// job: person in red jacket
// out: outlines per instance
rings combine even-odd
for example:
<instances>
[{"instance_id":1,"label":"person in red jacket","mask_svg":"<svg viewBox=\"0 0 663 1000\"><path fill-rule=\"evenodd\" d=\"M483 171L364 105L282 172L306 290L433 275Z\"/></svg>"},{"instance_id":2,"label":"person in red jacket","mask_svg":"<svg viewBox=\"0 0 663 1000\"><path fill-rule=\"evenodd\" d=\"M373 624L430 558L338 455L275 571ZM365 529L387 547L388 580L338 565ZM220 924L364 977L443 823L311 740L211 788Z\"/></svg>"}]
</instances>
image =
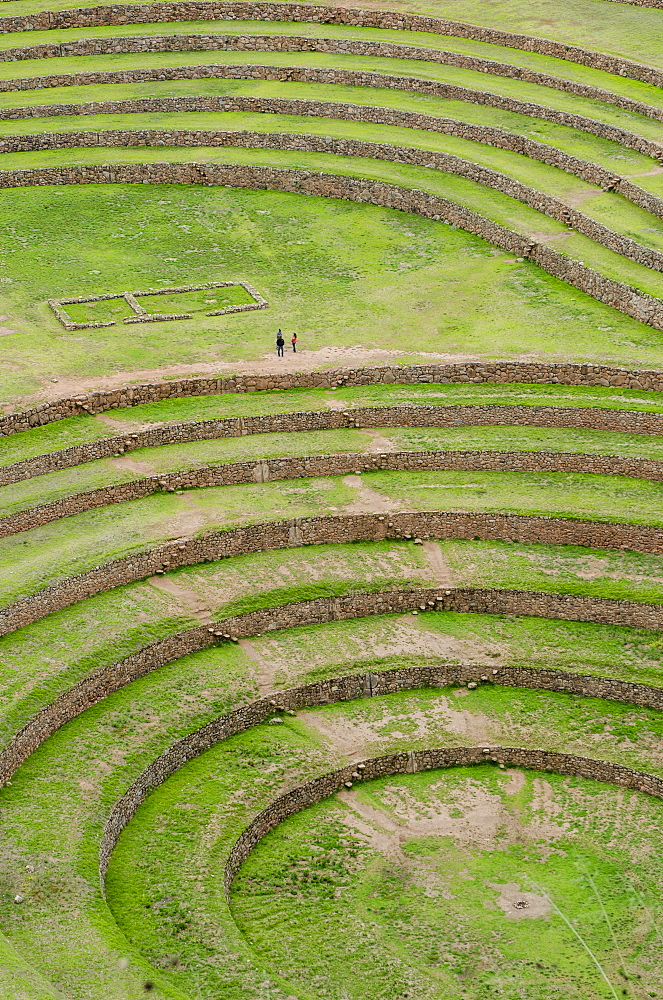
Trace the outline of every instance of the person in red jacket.
<instances>
[{"instance_id":1,"label":"person in red jacket","mask_svg":"<svg viewBox=\"0 0 663 1000\"><path fill-rule=\"evenodd\" d=\"M296 353L297 334L293 333L291 340L292 348L293 352Z\"/></svg>"}]
</instances>

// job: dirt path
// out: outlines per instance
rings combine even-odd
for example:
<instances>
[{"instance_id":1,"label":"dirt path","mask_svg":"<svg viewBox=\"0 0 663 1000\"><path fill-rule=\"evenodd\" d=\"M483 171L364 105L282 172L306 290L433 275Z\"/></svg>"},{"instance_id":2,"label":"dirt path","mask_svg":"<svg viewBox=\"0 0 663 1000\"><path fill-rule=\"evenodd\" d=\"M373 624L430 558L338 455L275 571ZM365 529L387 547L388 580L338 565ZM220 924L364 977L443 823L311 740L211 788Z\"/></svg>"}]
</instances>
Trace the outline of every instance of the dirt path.
<instances>
[{"instance_id":1,"label":"dirt path","mask_svg":"<svg viewBox=\"0 0 663 1000\"><path fill-rule=\"evenodd\" d=\"M450 588L455 587L450 568L441 550L439 543L431 540L427 540L423 542L423 549L433 580L438 586Z\"/></svg>"},{"instance_id":2,"label":"dirt path","mask_svg":"<svg viewBox=\"0 0 663 1000\"><path fill-rule=\"evenodd\" d=\"M175 582L167 576L152 576L146 580L151 585L157 589L177 599L184 609L202 622L208 622L212 620L212 611L200 597L193 591Z\"/></svg>"},{"instance_id":3,"label":"dirt path","mask_svg":"<svg viewBox=\"0 0 663 1000\"><path fill-rule=\"evenodd\" d=\"M357 490L357 497L351 504L344 506L344 512L349 514L374 513L403 512L402 501L390 500L384 496L364 485L361 475L351 474L343 477L343 484Z\"/></svg>"},{"instance_id":4,"label":"dirt path","mask_svg":"<svg viewBox=\"0 0 663 1000\"><path fill-rule=\"evenodd\" d=\"M121 457L110 459L110 464L115 468L121 470L127 470L141 475L153 475L157 471L153 465L145 461L142 461L125 456Z\"/></svg>"},{"instance_id":5,"label":"dirt path","mask_svg":"<svg viewBox=\"0 0 663 1000\"><path fill-rule=\"evenodd\" d=\"M282 669L283 665L278 661L271 661L262 656L260 652L250 640L240 639L238 645L252 662L256 664L255 678L258 688L259 697L263 697L274 692L279 687L275 684L274 677L277 670Z\"/></svg>"},{"instance_id":6,"label":"dirt path","mask_svg":"<svg viewBox=\"0 0 663 1000\"><path fill-rule=\"evenodd\" d=\"M291 372L305 372L330 368L376 366L398 362L399 358L407 357L413 363L461 361L471 360L471 356L367 348L357 345L351 347L329 346L313 351L302 350L296 354L290 353L278 360L271 352L254 361L219 361L164 365L157 368L120 371L105 375L71 376L58 376L56 382L49 378L34 397L22 399L22 405L28 405L30 401L57 399L97 389L111 389L130 384L150 383L175 377L192 377L209 375L254 374L276 374Z\"/></svg>"},{"instance_id":7,"label":"dirt path","mask_svg":"<svg viewBox=\"0 0 663 1000\"><path fill-rule=\"evenodd\" d=\"M385 453L397 450L395 443L390 439L382 435L379 430L370 428L362 429L362 433L366 434L372 438L370 450L372 452Z\"/></svg>"}]
</instances>

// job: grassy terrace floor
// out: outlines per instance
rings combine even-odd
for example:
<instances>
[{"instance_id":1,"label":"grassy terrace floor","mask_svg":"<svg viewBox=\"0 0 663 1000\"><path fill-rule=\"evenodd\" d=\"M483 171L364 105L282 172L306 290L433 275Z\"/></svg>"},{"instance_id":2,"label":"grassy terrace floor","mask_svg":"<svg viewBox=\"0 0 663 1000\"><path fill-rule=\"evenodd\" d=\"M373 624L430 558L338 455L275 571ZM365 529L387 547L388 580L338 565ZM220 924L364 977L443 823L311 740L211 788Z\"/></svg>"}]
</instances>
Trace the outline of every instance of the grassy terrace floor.
<instances>
[{"instance_id":1,"label":"grassy terrace floor","mask_svg":"<svg viewBox=\"0 0 663 1000\"><path fill-rule=\"evenodd\" d=\"M262 607L361 590L394 589L420 585L492 586L663 603L663 559L624 552L565 547L446 541L421 548L406 542L326 546L256 554L175 571L93 597L0 639L3 673L0 742L6 742L36 711L97 667L106 666L156 640L201 623ZM522 662L659 684L660 638L644 631L538 620L509 621L499 641L500 619L483 616L449 614L423 618L388 616L365 623L366 636L381 634L386 651L393 636L403 633L402 650L438 651L434 639L421 638L435 621L470 634L475 626L485 631L489 648L491 628L506 663ZM265 648L265 662L274 662L280 685L289 674L288 661L311 655L308 629L250 642ZM334 652L340 664L359 655L350 638L359 626L341 623L329 632L348 647ZM372 642L367 639L362 656L374 657ZM527 643L532 643L531 661L526 660ZM469 655L459 647L453 655ZM567 636L555 643L550 636Z\"/></svg>"},{"instance_id":2,"label":"grassy terrace floor","mask_svg":"<svg viewBox=\"0 0 663 1000\"><path fill-rule=\"evenodd\" d=\"M409 405L499 405L571 407L663 413L663 394L655 392L598 387L513 384L450 384L427 384L383 385L315 390L294 390L181 398L106 412L100 416L78 416L10 436L3 440L3 465L66 448L160 425L266 414L283 414L286 428L288 414L309 411L324 411L330 408ZM656 447L656 438L650 438L651 445Z\"/></svg>"},{"instance_id":3,"label":"grassy terrace floor","mask_svg":"<svg viewBox=\"0 0 663 1000\"><path fill-rule=\"evenodd\" d=\"M413 31L290 22L220 20L214 21L190 21L100 26L92 28L75 28L9 33L0 37L0 50L29 47L46 43L72 42L80 39L138 37L199 34L210 35L265 35L348 40L393 42L398 44L416 46L470 55L525 68L530 68L569 80L600 87L633 99L657 105L661 99L657 87L639 81L622 78L610 73L541 54L462 38Z\"/></svg>"},{"instance_id":4,"label":"grassy terrace floor","mask_svg":"<svg viewBox=\"0 0 663 1000\"><path fill-rule=\"evenodd\" d=\"M0 599L4 605L75 573L79 573L110 560L166 540L256 522L325 514L412 510L494 511L662 525L661 511L663 484L624 477L557 473L442 472L378 472L365 474L202 489L182 494L156 494L141 500L85 512L1 540L0 545ZM21 566L21 575L16 573L17 561Z\"/></svg>"},{"instance_id":5,"label":"grassy terrace floor","mask_svg":"<svg viewBox=\"0 0 663 1000\"><path fill-rule=\"evenodd\" d=\"M69 56L0 63L0 79L26 79L56 74L95 71L157 68L170 66L221 64L226 65L255 65L318 67L377 72L454 84L480 92L486 92L582 115L620 127L655 140L659 139L660 127L648 117L617 108L596 99L590 99L557 90L543 85L504 78L474 70L405 58L358 56L344 53L203 51L169 53L151 52L138 54L116 53L109 55ZM48 91L36 90L27 101L23 94L4 94L3 106L17 106L34 102L36 93L41 95L41 101L48 100ZM642 84L645 102L661 107L661 98L653 86Z\"/></svg>"},{"instance_id":6,"label":"grassy terrace floor","mask_svg":"<svg viewBox=\"0 0 663 1000\"><path fill-rule=\"evenodd\" d=\"M463 450L586 453L663 460L663 441L649 435L636 435L587 430L566 430L519 427L417 428L384 428L286 433L288 423L284 421L283 432L132 450L130 457L102 459L0 488L0 516L101 487L209 465L214 466L256 459L341 453L367 453L397 451Z\"/></svg>"},{"instance_id":7,"label":"grassy terrace floor","mask_svg":"<svg viewBox=\"0 0 663 1000\"><path fill-rule=\"evenodd\" d=\"M222 864L241 829L278 793L363 756L436 746L510 745L572 752L663 775L662 714L614 702L494 685L420 690L306 710L235 737L192 761L152 794L125 831L109 869L107 902L99 885L98 846L110 808L149 764L177 739L244 703L281 689L343 674L443 663L472 665L487 677L504 665L592 675L663 687L663 639L655 631L528 617L430 612L383 615L266 633L182 658L133 682L65 725L32 754L0 794L0 997L15 1000L373 1000L643 1000L661 995L662 803L605 785L512 769L458 769L356 786L285 823L266 838L239 874L228 908L222 892ZM95 388L158 382L163 378L493 358L588 361L662 370L661 334L461 230L376 206L270 192L196 186L111 185L0 189L0 410L7 413ZM0 748L36 713L81 679L165 637L236 614L314 598L415 587L492 587L663 604L663 558L623 550L452 540L305 546L185 567L98 594L0 639ZM496 426L350 429L289 433L289 413L404 404L510 404L663 413L663 393L556 385L420 384L192 397L73 418L2 439L0 466L75 445L172 423L280 413L280 432L148 448L0 488L0 515L142 476L266 457L395 450L482 449L663 458L663 437L574 429ZM186 491L98 509L0 540L0 606L75 574L163 541L246 524L325 514L442 510L526 513L663 526L663 484L615 475L383 471ZM0 154L0 169L191 161L288 167L382 180L443 195L663 300L663 276L621 257L500 193L441 171L366 158L227 147L103 147L104 133L115 129L223 129L361 140L453 154L515 178L646 246L663 250L663 223L619 195L522 155L434 132L299 114L141 113L0 118L0 137L94 131L98 146ZM560 90L426 61L337 54L205 51L1 61L6 49L87 38L243 33L392 42L475 55L581 82L663 108L660 91L638 81L523 50L428 33L284 22L218 20L0 34L0 82L58 73L226 64L366 70L454 84L581 114L661 142L660 122ZM663 168L658 160L576 129L480 105L384 88L203 78L0 91L0 115L22 107L176 96L306 99L425 113L503 129L598 165L663 199ZM662 11L599 0L456 1L451 5L394 1L387 6L538 35L662 67ZM249 281L270 304L264 311L206 318L216 292L197 296L194 319L126 327L120 306L115 327L64 331L46 299L222 281ZM11 0L0 5L0 16L72 7L70 0ZM299 334L298 355L274 357L274 331ZM112 306L72 306L80 322Z\"/></svg>"},{"instance_id":8,"label":"grassy terrace floor","mask_svg":"<svg viewBox=\"0 0 663 1000\"><path fill-rule=\"evenodd\" d=\"M32 878L11 879L35 900L30 908L10 910L4 930L21 949L30 948L34 964L72 997L117 995L118 983L128 990L148 974L135 949L156 965L156 996L196 995L196 991L234 997L258 983L244 964L249 956L223 914L218 887L222 852L247 819L284 786L325 771L350 755L443 743L472 745L478 734L495 742L519 741L550 747L560 746L660 771L651 758L660 736L660 720L650 713L605 703L519 691L481 692L461 702L449 690L378 699L366 711L361 703L309 712L276 731L267 725L223 745L183 771L165 790L178 817L178 799L195 807L184 812L187 835L180 836L180 824L154 822L154 828L168 834L188 891L173 885L168 849L158 848L159 864L135 865L136 856L156 859L151 844L153 817L158 816L162 792L149 805L145 819L130 828L127 853L135 858L130 879L123 867L111 875L110 902L122 925L117 932L95 886L95 848L102 818L111 801L160 748L204 718L201 708L209 698L209 686L219 686L213 664L179 664L179 677L188 666L186 687L175 673L145 680L65 728L24 767L5 798L4 824L15 867L31 862L38 870ZM225 663L223 688L228 706L251 691L244 660ZM197 825L211 806L212 828L200 838L194 837ZM167 972L164 957L175 954L179 959L177 971ZM170 911L147 906L174 895ZM191 835L201 846L181 858ZM342 747L327 735L331 730L350 741ZM129 955L129 969L117 971L118 958ZM198 774L208 787L208 794L197 792ZM118 737L123 748L109 759L108 746L118 747ZM650 906L653 884L643 883ZM70 812L76 816L75 825L62 822ZM56 912L50 902L56 893L60 902ZM172 699L173 686L178 685L179 699ZM648 818L656 809L643 804ZM211 852L204 862L198 851ZM122 849L118 866L128 857ZM210 785L208 767L215 775ZM219 806L226 818L220 823ZM154 931L161 932L157 946Z\"/></svg>"},{"instance_id":9,"label":"grassy terrace floor","mask_svg":"<svg viewBox=\"0 0 663 1000\"><path fill-rule=\"evenodd\" d=\"M503 30L530 34L544 38L551 38L588 48L617 53L655 66L663 63L657 43L660 36L660 19L655 11L644 8L617 7L593 0L577 0L571 16L565 0L535 0L524 13L517 4L500 2L485 3L480 0L456 0L451 15L454 19ZM7 0L2 9L5 16L19 16L48 10L66 10L71 8L70 0L58 0L45 6L43 0ZM435 16L444 16L438 4L426 2L408 3L406 12ZM398 11L406 5L394 0L388 9ZM130 4L138 6L146 0L129 0Z\"/></svg>"},{"instance_id":10,"label":"grassy terrace floor","mask_svg":"<svg viewBox=\"0 0 663 1000\"><path fill-rule=\"evenodd\" d=\"M2 191L6 256L0 268L0 303L10 335L3 338L0 402L10 406L55 375L75 381L107 373L209 361L236 363L271 354L274 325L297 330L303 351L360 346L364 349L462 353L504 357L535 353L548 358L609 359L621 364L657 365L662 334L597 302L526 263L520 263L474 237L434 222L378 208L277 193L176 187L119 185L106 188L61 188ZM250 280L271 304L260 313L133 327L129 337L124 326L65 334L44 301L47 297L220 280ZM23 221L19 229L10 221L19 210ZM75 232L67 220L77 218Z\"/></svg>"},{"instance_id":11,"label":"grassy terrace floor","mask_svg":"<svg viewBox=\"0 0 663 1000\"><path fill-rule=\"evenodd\" d=\"M302 83L293 81L223 80L185 80L163 82L101 84L21 92L20 99L3 93L3 107L26 107L103 99L134 99L138 97L207 94L351 103L360 106L375 106L463 121L482 126L493 126L563 150L575 157L598 164L618 174L634 175L639 184L660 194L660 178L651 172L657 162L646 155L614 141L528 115L460 100L376 87L323 83ZM2 120L2 134L9 135L40 131L38 119ZM660 124L638 115L637 121L646 138L659 139ZM57 121L47 120L40 127L47 131L60 131L66 129L67 119L58 116ZM187 59L205 62L207 54L185 53ZM466 148L477 148L477 156L487 155L480 144L470 144ZM147 56L132 56L138 69ZM183 57L179 55L167 57L177 65ZM87 127L94 127L92 116L86 116ZM112 117L103 115L107 129ZM288 65L292 65L295 57L289 53ZM0 63L0 69L16 65ZM416 136L416 132L408 131L402 135ZM140 118L134 114L131 119L140 123ZM629 131L638 132L632 122Z\"/></svg>"}]
</instances>

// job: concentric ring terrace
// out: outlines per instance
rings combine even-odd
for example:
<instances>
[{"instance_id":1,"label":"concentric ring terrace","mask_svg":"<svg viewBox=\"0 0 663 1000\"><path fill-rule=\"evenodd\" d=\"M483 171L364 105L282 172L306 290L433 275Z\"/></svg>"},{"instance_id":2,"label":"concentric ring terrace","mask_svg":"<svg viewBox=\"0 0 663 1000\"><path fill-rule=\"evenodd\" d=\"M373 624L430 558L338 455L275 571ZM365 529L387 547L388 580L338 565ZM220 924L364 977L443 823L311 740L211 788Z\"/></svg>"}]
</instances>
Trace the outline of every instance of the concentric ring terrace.
<instances>
[{"instance_id":1,"label":"concentric ring terrace","mask_svg":"<svg viewBox=\"0 0 663 1000\"><path fill-rule=\"evenodd\" d=\"M663 996L663 0L581 0L298 3L177 0L74 7L65 0L2 0L0 7L0 997L12 1000L617 1000Z\"/></svg>"}]
</instances>

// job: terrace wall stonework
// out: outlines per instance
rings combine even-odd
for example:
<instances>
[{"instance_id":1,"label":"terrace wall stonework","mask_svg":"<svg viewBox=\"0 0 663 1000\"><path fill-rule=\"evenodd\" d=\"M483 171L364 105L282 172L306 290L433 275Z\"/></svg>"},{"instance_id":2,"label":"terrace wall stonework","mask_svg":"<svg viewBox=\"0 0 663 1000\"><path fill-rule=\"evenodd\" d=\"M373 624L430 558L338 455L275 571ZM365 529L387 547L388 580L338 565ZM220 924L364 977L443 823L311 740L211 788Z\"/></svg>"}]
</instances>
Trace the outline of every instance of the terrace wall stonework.
<instances>
[{"instance_id":1,"label":"terrace wall stonework","mask_svg":"<svg viewBox=\"0 0 663 1000\"><path fill-rule=\"evenodd\" d=\"M481 125L414 112L376 106L364 106L345 103L227 95L223 110L258 113L302 115L418 129L451 135L515 152L556 167L587 181L615 191L645 210L663 217L663 200L628 179L589 161L582 160L552 146L494 126ZM163 70L163 75L153 77L149 74L162 72L150 69L143 71L114 71L106 82L133 82L146 79L176 79L179 69ZM39 141L49 142L34 136L35 146L22 146L20 141L5 137L1 148L5 151L19 151L23 148L51 148L39 146ZM69 139L66 133L59 133L61 143L75 145L75 138ZM50 77L55 83L72 83L73 77ZM142 103L133 102L136 110L148 108L150 99L143 99ZM50 105L41 108L45 113L58 114L57 106ZM185 136L185 129L177 132L164 131L164 143L168 134ZM203 110L208 107L203 98L199 98L197 107ZM114 133L110 130L104 133L104 141ZM194 72L185 66L183 73ZM205 68L198 68L200 77Z\"/></svg>"},{"instance_id":2,"label":"terrace wall stonework","mask_svg":"<svg viewBox=\"0 0 663 1000\"><path fill-rule=\"evenodd\" d=\"M437 748L393 754L360 762L363 769L359 779L355 778L357 767L355 763L294 788L272 801L243 832L232 848L225 866L224 888L228 902L231 885L242 864L264 836L290 816L340 791L354 780L363 781L400 774L410 774L433 769L494 763L597 780L663 798L663 778L610 762L550 751L507 747L463 747L459 748ZM110 857L105 841L100 858L100 874L103 881ZM106 826L109 846L112 842L115 814Z\"/></svg>"},{"instance_id":3,"label":"terrace wall stonework","mask_svg":"<svg viewBox=\"0 0 663 1000\"><path fill-rule=\"evenodd\" d=\"M173 35L78 39L0 50L0 62L126 53L202 51L259 51L340 53L362 56L414 60L454 66L544 86L612 104L626 110L663 121L663 110L606 89L555 76L534 69L461 53L396 43L348 39L318 38L299 36L195 34L179 34ZM34 89L57 85L49 81L57 79L73 83L72 76L49 76L0 81L0 91Z\"/></svg>"},{"instance_id":4,"label":"terrace wall stonework","mask_svg":"<svg viewBox=\"0 0 663 1000\"><path fill-rule=\"evenodd\" d=\"M28 508L0 518L0 538L24 531L96 508L140 499L161 491L172 491L325 476L336 476L375 471L454 471L545 472L625 476L663 482L663 461L654 459L626 458L587 453L564 453L554 452L445 450L441 451L409 451L378 453L344 453L303 457L269 458L246 462L215 465L148 477L68 496L36 507Z\"/></svg>"},{"instance_id":5,"label":"terrace wall stonework","mask_svg":"<svg viewBox=\"0 0 663 1000\"><path fill-rule=\"evenodd\" d=\"M553 671L503 668L482 677L477 669L461 665L442 664L331 678L306 686L282 692L241 707L181 739L149 765L112 809L106 823L100 849L100 872L102 887L112 852L122 831L151 792L186 763L225 739L262 723L282 710L295 710L426 687L443 687L447 685L493 683L506 686L525 687L617 700L658 709L663 708L663 694L660 690L597 677L584 677ZM412 773L437 767L462 766L492 762L593 778L663 797L663 779L616 764L548 751L497 747L454 747L405 752L366 762L362 781L389 774ZM298 787L277 798L257 816L236 842L226 864L226 893L239 868L255 845L266 833L289 815L330 795L344 787L346 782L356 780L357 766L357 761L338 771Z\"/></svg>"},{"instance_id":6,"label":"terrace wall stonework","mask_svg":"<svg viewBox=\"0 0 663 1000\"><path fill-rule=\"evenodd\" d=\"M368 407L353 407L345 411L318 411L226 418L168 425L108 438L40 455L0 468L0 487L52 472L142 448L268 433L282 433L286 420L288 433L349 428L503 426L594 429L611 432L653 435L663 435L663 414L589 407L478 405L467 405Z\"/></svg>"},{"instance_id":7,"label":"terrace wall stonework","mask_svg":"<svg viewBox=\"0 0 663 1000\"><path fill-rule=\"evenodd\" d=\"M335 68L285 67L266 65L216 65L211 66L177 67L154 70L123 71L117 76L111 71L83 73L74 78L66 75L42 79L45 87L124 82L155 79L160 80L209 78L284 81L389 89L478 104L529 116L586 132L636 150L645 155L657 158L663 157L663 146L636 133L592 118L505 96L438 81L376 72ZM89 105L57 105L3 109L0 117L14 119L56 115L117 113L114 109L105 110L106 105L112 106L117 102L90 102ZM173 110L225 110L226 97L190 98L181 97L170 100ZM168 101L157 98L145 98L141 100L117 103L127 105L125 114L146 105L150 111L157 110L158 102L168 106ZM79 107L95 110L70 110ZM31 78L30 82L36 83L39 78Z\"/></svg>"},{"instance_id":8,"label":"terrace wall stonework","mask_svg":"<svg viewBox=\"0 0 663 1000\"><path fill-rule=\"evenodd\" d=\"M225 147L260 148L310 152L377 159L420 166L452 173L499 191L572 228L610 250L628 257L653 270L663 271L663 253L616 232L599 223L560 200L537 190L499 172L454 155L380 143L283 133L151 129L147 130L118 130L14 136L0 140L0 152L34 151L47 149L105 147ZM201 102L197 98L149 99L154 111L164 110L163 104L182 103L186 109ZM136 101L105 102L119 106L118 113L134 109ZM89 105L71 105L71 114L89 113ZM658 199L658 214L663 216L663 201ZM52 107L46 106L34 110L52 111Z\"/></svg>"},{"instance_id":9,"label":"terrace wall stonework","mask_svg":"<svg viewBox=\"0 0 663 1000\"><path fill-rule=\"evenodd\" d=\"M78 415L98 413L166 400L200 396L310 388L331 388L370 385L445 383L545 384L625 388L648 391L663 391L663 370L627 369L612 365L567 362L555 363L520 361L465 361L456 363L403 366L382 366L307 372L237 375L170 380L89 392L41 404L30 409L0 416L0 435L9 435Z\"/></svg>"},{"instance_id":10,"label":"terrace wall stonework","mask_svg":"<svg viewBox=\"0 0 663 1000\"><path fill-rule=\"evenodd\" d=\"M180 567L259 552L311 545L344 544L369 541L449 538L504 541L528 544L574 545L595 548L619 548L644 553L663 554L663 529L654 526L534 516L455 512L427 511L388 515L367 514L306 518L262 523L170 542L117 559L61 581L0 610L0 635L7 634L95 594Z\"/></svg>"},{"instance_id":11,"label":"terrace wall stonework","mask_svg":"<svg viewBox=\"0 0 663 1000\"><path fill-rule=\"evenodd\" d=\"M80 166L16 170L0 172L0 187L64 184L126 183L179 184L206 184L272 190L359 202L416 214L454 225L520 257L527 258L549 273L591 296L599 301L659 330L663 330L663 302L624 283L610 279L577 261L491 221L452 201L417 190L405 189L381 182L299 170L242 165L180 164L121 164L101 166Z\"/></svg>"},{"instance_id":12,"label":"terrace wall stonework","mask_svg":"<svg viewBox=\"0 0 663 1000\"><path fill-rule=\"evenodd\" d=\"M210 626L201 625L150 644L119 662L97 669L40 711L20 730L0 756L0 782L6 781L37 747L67 722L129 683L181 657L207 649L220 642L252 637L267 632L370 616L409 612L450 611L460 613L531 616L652 630L663 630L663 606L602 598L486 588L413 588L409 590L372 593L356 593L283 605L229 617ZM485 669L473 664L472 682L480 683ZM660 694L645 696L658 701Z\"/></svg>"},{"instance_id":13,"label":"terrace wall stonework","mask_svg":"<svg viewBox=\"0 0 663 1000\"><path fill-rule=\"evenodd\" d=\"M424 32L460 37L539 53L661 86L663 82L663 71L622 57L593 51L551 40L438 18L388 11L375 11L291 3L237 3L183 0L183 2L126 4L47 11L31 14L0 17L0 33L120 24L213 20L256 20L338 24Z\"/></svg>"}]
</instances>

